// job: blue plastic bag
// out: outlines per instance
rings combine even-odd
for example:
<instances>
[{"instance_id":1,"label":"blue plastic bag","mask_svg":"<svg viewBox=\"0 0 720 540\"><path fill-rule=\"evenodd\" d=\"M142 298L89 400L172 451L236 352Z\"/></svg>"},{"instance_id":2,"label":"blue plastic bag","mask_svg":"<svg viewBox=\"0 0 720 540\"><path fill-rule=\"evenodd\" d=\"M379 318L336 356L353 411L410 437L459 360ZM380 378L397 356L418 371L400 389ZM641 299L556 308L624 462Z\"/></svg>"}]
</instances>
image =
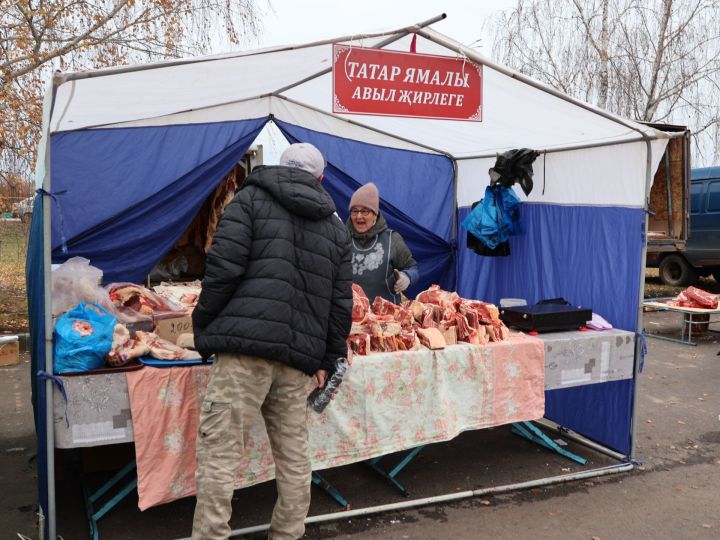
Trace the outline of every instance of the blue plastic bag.
<instances>
[{"instance_id":1,"label":"blue plastic bag","mask_svg":"<svg viewBox=\"0 0 720 540\"><path fill-rule=\"evenodd\" d=\"M509 236L522 233L519 221L519 200L511 188L505 188L498 185L486 187L484 199L464 219L462 226L491 249L495 249L499 244L508 240Z\"/></svg>"},{"instance_id":2,"label":"blue plastic bag","mask_svg":"<svg viewBox=\"0 0 720 540\"><path fill-rule=\"evenodd\" d=\"M54 330L54 373L84 372L102 367L105 363L105 358L111 349L114 329L117 322L116 318L101 306L93 303L81 303L74 308L58 318Z\"/></svg>"}]
</instances>

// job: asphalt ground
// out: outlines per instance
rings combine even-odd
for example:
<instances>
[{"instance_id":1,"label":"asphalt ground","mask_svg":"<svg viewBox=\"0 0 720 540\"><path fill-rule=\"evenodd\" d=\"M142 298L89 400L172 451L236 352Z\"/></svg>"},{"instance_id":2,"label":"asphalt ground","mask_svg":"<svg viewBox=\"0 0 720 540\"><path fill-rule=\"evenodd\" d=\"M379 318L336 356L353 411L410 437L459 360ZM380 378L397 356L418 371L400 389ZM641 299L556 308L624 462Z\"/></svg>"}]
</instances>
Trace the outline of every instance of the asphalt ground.
<instances>
[{"instance_id":1,"label":"asphalt ground","mask_svg":"<svg viewBox=\"0 0 720 540\"><path fill-rule=\"evenodd\" d=\"M314 487L310 515L338 513L339 521L309 525L305 538L402 539L410 538L607 539L720 539L720 352L720 334L705 333L695 347L648 338L649 353L639 383L636 457L640 463L630 472L496 495L487 495L450 503L429 505L415 509L342 519L342 508L319 488ZM451 441L426 447L397 477L409 489L411 499L492 487L585 471L617 463L609 457L569 441L567 448L589 459L584 467L512 434L508 426L465 433ZM6 413L0 429L0 506L3 516L0 537L15 538L18 531L30 538L37 537L34 512L36 473L30 459L35 450L28 382L28 361L18 367L0 368L0 404ZM65 540L89 538L81 495L81 476L92 488L101 485L113 469L132 457L131 445L58 453L58 532ZM184 538L190 534L194 500L189 498L139 512L135 494L130 495L100 521L100 539ZM323 476L348 498L353 509L408 500L362 463L325 471ZM235 492L231 525L235 529L269 522L275 491L273 481ZM651 313L646 314L646 329L669 336L679 335L679 314ZM392 466L401 456L384 458L383 463Z\"/></svg>"}]
</instances>

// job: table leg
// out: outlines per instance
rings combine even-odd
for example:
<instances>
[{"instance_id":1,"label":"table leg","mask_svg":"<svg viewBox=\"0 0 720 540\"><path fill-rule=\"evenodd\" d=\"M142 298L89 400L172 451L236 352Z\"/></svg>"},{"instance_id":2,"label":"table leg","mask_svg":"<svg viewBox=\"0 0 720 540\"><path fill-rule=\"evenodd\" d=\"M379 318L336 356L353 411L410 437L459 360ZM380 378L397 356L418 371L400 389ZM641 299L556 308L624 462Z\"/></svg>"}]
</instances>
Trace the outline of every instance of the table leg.
<instances>
[{"instance_id":1,"label":"table leg","mask_svg":"<svg viewBox=\"0 0 720 540\"><path fill-rule=\"evenodd\" d=\"M561 455L577 462L582 465L586 464L586 459L579 456L562 448L553 440L544 433L530 421L525 421L512 424L512 432Z\"/></svg>"},{"instance_id":2,"label":"table leg","mask_svg":"<svg viewBox=\"0 0 720 540\"><path fill-rule=\"evenodd\" d=\"M323 477L318 472L312 471L312 483L324 490L329 495L342 507L346 510L350 510L350 505L340 492Z\"/></svg>"},{"instance_id":3,"label":"table leg","mask_svg":"<svg viewBox=\"0 0 720 540\"><path fill-rule=\"evenodd\" d=\"M108 512L118 504L130 493L136 489L137 483L137 479L136 475L128 482L123 485L116 494L96 511L94 505L99 499L119 483L127 476L135 471L136 467L136 461L132 460L109 480L93 493L91 493L84 478L82 480L82 486L85 502L86 514L88 521L90 530L90 534L93 540L99 540L98 521Z\"/></svg>"},{"instance_id":4,"label":"table leg","mask_svg":"<svg viewBox=\"0 0 720 540\"><path fill-rule=\"evenodd\" d=\"M420 446L409 451L401 461L392 469L388 472L378 466L378 463L384 456L377 457L364 461L372 470L385 479L406 497L410 495L405 486L396 479L396 477L419 453L425 446Z\"/></svg>"}]
</instances>

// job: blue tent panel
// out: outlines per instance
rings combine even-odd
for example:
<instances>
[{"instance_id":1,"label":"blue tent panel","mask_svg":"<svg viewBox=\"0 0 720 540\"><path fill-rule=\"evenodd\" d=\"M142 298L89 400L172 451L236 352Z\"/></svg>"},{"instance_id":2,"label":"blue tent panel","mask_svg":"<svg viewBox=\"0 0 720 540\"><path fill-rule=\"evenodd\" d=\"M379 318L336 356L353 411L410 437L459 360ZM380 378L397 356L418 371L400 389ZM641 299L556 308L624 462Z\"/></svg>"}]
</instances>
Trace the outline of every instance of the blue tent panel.
<instances>
[{"instance_id":1,"label":"blue tent panel","mask_svg":"<svg viewBox=\"0 0 720 540\"><path fill-rule=\"evenodd\" d=\"M584 436L628 456L631 450L633 393L635 387L633 379L619 381L614 381L546 392L546 417L551 420Z\"/></svg>"},{"instance_id":2,"label":"blue tent panel","mask_svg":"<svg viewBox=\"0 0 720 540\"><path fill-rule=\"evenodd\" d=\"M413 213L407 214L385 198L383 188L379 186L381 197L381 210L391 228L399 232L412 252L420 270L420 280L409 289L406 294L411 297L435 283L448 290L455 290L455 261L453 249L450 243L424 226L423 213L427 206L419 203L410 209ZM387 159L386 151L396 158L393 150L330 136L278 122L280 129L292 143L299 142L309 142L317 146L328 158L323 185L336 203L338 213L344 221L348 218L348 205L353 192L362 185L332 159L336 152L345 158L365 152L375 157L377 162ZM405 160L408 167L414 158L426 154L406 153ZM448 224L454 210L446 208L437 210L445 212ZM435 159L439 156L428 156Z\"/></svg>"},{"instance_id":3,"label":"blue tent panel","mask_svg":"<svg viewBox=\"0 0 720 540\"><path fill-rule=\"evenodd\" d=\"M458 234L458 292L463 296L497 303L503 297L524 298L531 304L543 299L563 297L573 304L590 308L604 317L617 328L635 331L638 305L645 215L643 209L612 207L568 206L537 204L521 204L521 224L525 233L510 240L510 257L481 257L466 247L467 232L461 227ZM459 223L469 212L469 208L460 208Z\"/></svg>"},{"instance_id":4,"label":"blue tent panel","mask_svg":"<svg viewBox=\"0 0 720 540\"><path fill-rule=\"evenodd\" d=\"M191 222L201 205L225 174L238 162L264 125L266 118L239 122L142 128L91 130L60 134L52 137L53 185L61 212L53 204L53 262L62 262L73 256L84 256L103 271L105 282L124 281L142 282L153 266L172 246ZM59 227L67 239L67 253L63 253Z\"/></svg>"},{"instance_id":5,"label":"blue tent panel","mask_svg":"<svg viewBox=\"0 0 720 540\"><path fill-rule=\"evenodd\" d=\"M291 140L309 142L321 150L327 161L360 184L374 182L378 187L382 199L390 204L422 226L448 242L452 242L453 218L455 209L454 194L454 170L452 161L447 156L384 147L343 138L307 129L275 119L275 123Z\"/></svg>"},{"instance_id":6,"label":"blue tent panel","mask_svg":"<svg viewBox=\"0 0 720 540\"><path fill-rule=\"evenodd\" d=\"M83 130L56 134L51 137L51 159L52 189L54 193L65 192L57 198L63 214L63 231L68 241L148 200L229 147L262 127L266 118L234 122L148 127ZM59 220L53 219L53 249L60 245Z\"/></svg>"},{"instance_id":7,"label":"blue tent panel","mask_svg":"<svg viewBox=\"0 0 720 540\"><path fill-rule=\"evenodd\" d=\"M612 207L568 206L536 204L523 204L521 208L521 223L524 233L510 240L510 257L491 257L479 256L467 248L467 233L462 228L459 234L458 288L461 295L497 303L503 297L524 297L530 305L542 299L563 297L574 304L588 307L603 316L617 328L635 332L642 264L644 213L642 209ZM632 379L546 392L546 417L602 444L626 454L630 453L632 404L634 387ZM460 222L469 212L468 207L459 210Z\"/></svg>"}]
</instances>

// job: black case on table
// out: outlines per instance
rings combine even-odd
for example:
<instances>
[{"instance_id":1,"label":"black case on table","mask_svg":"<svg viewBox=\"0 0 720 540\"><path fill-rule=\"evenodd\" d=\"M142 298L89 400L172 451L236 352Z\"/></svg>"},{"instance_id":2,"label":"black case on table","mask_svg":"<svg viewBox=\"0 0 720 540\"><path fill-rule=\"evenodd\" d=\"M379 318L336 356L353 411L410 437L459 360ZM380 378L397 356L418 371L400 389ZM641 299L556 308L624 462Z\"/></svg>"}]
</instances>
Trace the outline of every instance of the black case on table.
<instances>
[{"instance_id":1,"label":"black case on table","mask_svg":"<svg viewBox=\"0 0 720 540\"><path fill-rule=\"evenodd\" d=\"M524 331L532 331L543 332L579 329L592 319L592 310L568 305L548 304L537 304L539 305L500 308L500 318L507 326L511 326Z\"/></svg>"}]
</instances>

